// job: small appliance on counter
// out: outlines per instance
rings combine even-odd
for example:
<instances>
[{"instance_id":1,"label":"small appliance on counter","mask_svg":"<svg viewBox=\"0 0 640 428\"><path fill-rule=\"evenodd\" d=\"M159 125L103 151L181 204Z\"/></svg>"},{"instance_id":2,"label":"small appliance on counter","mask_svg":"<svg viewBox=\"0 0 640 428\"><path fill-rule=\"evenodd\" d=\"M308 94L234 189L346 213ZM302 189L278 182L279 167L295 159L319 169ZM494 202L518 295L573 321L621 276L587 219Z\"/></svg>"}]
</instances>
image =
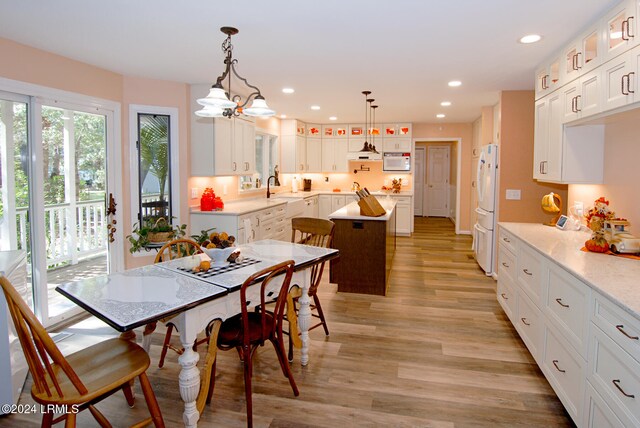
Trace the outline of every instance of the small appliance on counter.
<instances>
[{"instance_id":1,"label":"small appliance on counter","mask_svg":"<svg viewBox=\"0 0 640 428\"><path fill-rule=\"evenodd\" d=\"M311 189L311 179L303 179L303 191L310 191Z\"/></svg>"}]
</instances>

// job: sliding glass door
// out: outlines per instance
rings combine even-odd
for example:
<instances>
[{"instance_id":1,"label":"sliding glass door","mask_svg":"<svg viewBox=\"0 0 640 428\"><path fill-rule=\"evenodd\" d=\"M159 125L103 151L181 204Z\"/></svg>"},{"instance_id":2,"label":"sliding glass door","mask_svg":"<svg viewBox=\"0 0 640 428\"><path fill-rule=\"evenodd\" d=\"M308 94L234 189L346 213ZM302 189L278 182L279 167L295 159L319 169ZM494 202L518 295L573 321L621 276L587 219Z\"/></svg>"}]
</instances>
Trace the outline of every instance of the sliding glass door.
<instances>
[{"instance_id":1,"label":"sliding glass door","mask_svg":"<svg viewBox=\"0 0 640 428\"><path fill-rule=\"evenodd\" d=\"M110 202L108 156L108 141L113 113L98 109L32 98L21 100L16 96L0 93L0 132L2 180L1 187L2 199L0 233L2 249L24 249L28 255L30 280L33 288L34 307L36 314L46 326L62 322L82 310L54 290L56 286L62 283L108 274L110 270L112 250L109 246L123 246L115 240L116 222L110 209L116 206Z\"/></svg>"}]
</instances>

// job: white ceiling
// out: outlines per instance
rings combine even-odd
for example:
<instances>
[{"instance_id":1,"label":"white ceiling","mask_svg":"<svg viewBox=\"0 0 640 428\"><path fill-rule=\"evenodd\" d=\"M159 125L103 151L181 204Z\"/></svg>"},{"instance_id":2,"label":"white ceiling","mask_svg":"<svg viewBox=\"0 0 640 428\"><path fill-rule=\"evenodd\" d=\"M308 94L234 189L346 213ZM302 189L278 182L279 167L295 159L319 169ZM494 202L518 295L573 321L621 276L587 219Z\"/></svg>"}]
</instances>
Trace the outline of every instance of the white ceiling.
<instances>
[{"instance_id":1,"label":"white ceiling","mask_svg":"<svg viewBox=\"0 0 640 428\"><path fill-rule=\"evenodd\" d=\"M270 106L282 114L314 123L327 123L329 116L336 115L339 122L364 122L365 106L362 90L370 90L379 107L375 121L448 122L469 122L480 116L480 107L496 104L499 90L533 89L535 68L540 62L567 43L584 27L618 1L611 0L326 0L217 1L213 0L0 0L0 36L123 74L190 83L212 83L224 68L221 44L225 37L218 29L223 26L237 27L240 31L232 40L240 74L261 89ZM543 34L543 41L533 45L521 45L516 40L528 33ZM454 79L464 82L460 88L448 88L447 82ZM286 95L280 91L284 87L295 87L295 95ZM442 100L452 101L452 107L440 107ZM321 111L310 111L311 104L321 105ZM446 113L446 119L436 119L436 113Z\"/></svg>"}]
</instances>

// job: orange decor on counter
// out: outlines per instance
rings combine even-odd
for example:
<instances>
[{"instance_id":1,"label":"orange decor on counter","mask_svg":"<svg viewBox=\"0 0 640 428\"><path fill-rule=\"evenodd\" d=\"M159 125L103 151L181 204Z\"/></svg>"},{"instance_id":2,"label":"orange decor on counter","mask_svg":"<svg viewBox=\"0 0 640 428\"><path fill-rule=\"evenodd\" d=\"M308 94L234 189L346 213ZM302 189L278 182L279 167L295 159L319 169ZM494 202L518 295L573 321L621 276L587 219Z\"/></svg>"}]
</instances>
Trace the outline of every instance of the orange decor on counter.
<instances>
[{"instance_id":1,"label":"orange decor on counter","mask_svg":"<svg viewBox=\"0 0 640 428\"><path fill-rule=\"evenodd\" d=\"M214 206L214 202L216 197L214 192L212 188L205 188L201 197L200 204L200 211L213 211L215 207Z\"/></svg>"}]
</instances>

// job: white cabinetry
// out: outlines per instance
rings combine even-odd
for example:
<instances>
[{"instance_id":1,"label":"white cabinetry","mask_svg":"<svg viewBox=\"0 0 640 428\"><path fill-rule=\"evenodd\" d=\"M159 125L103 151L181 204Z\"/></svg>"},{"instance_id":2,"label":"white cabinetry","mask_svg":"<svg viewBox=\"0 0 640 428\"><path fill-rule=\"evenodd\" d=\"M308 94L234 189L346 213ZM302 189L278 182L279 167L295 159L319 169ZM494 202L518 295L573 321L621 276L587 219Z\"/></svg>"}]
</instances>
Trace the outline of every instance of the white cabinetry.
<instances>
[{"instance_id":1,"label":"white cabinetry","mask_svg":"<svg viewBox=\"0 0 640 428\"><path fill-rule=\"evenodd\" d=\"M556 91L537 101L535 105L535 123L534 146L534 178L543 181L559 181L561 173L560 166L562 154L562 101L560 92Z\"/></svg>"},{"instance_id":2,"label":"white cabinetry","mask_svg":"<svg viewBox=\"0 0 640 428\"><path fill-rule=\"evenodd\" d=\"M411 143L411 138L403 138L397 137L399 138L384 138L383 143L383 152L410 152L412 144Z\"/></svg>"},{"instance_id":3,"label":"white cabinetry","mask_svg":"<svg viewBox=\"0 0 640 428\"><path fill-rule=\"evenodd\" d=\"M563 112L562 123L569 122L584 117L602 112L602 105L601 98L602 90L601 86L602 82L602 73L601 69L597 69L562 87L560 90L562 98Z\"/></svg>"},{"instance_id":4,"label":"white cabinetry","mask_svg":"<svg viewBox=\"0 0 640 428\"><path fill-rule=\"evenodd\" d=\"M304 198L305 207L304 208L303 216L306 217L318 218L319 214L319 196L315 195L317 196L312 196Z\"/></svg>"},{"instance_id":5,"label":"white cabinetry","mask_svg":"<svg viewBox=\"0 0 640 428\"><path fill-rule=\"evenodd\" d=\"M623 0L609 11L605 16L603 21L604 25L605 55L604 61L612 59L634 46L638 43L636 0Z\"/></svg>"},{"instance_id":6,"label":"white cabinetry","mask_svg":"<svg viewBox=\"0 0 640 428\"><path fill-rule=\"evenodd\" d=\"M412 202L412 196L391 196L396 202L396 234L403 235L410 235L412 228L413 213Z\"/></svg>"},{"instance_id":7,"label":"white cabinetry","mask_svg":"<svg viewBox=\"0 0 640 428\"><path fill-rule=\"evenodd\" d=\"M318 203L319 207L318 217L322 219L328 219L328 217L332 212L332 195L319 195Z\"/></svg>"},{"instance_id":8,"label":"white cabinetry","mask_svg":"<svg viewBox=\"0 0 640 428\"><path fill-rule=\"evenodd\" d=\"M203 118L192 114L191 123L191 176L251 175L255 170L255 124L249 120L241 118ZM194 85L191 87L192 109L200 109L195 99L208 91L208 86Z\"/></svg>"},{"instance_id":9,"label":"white cabinetry","mask_svg":"<svg viewBox=\"0 0 640 428\"><path fill-rule=\"evenodd\" d=\"M537 69L536 74L535 99L538 99L552 92L560 87L560 58L556 56L544 63Z\"/></svg>"},{"instance_id":10,"label":"white cabinetry","mask_svg":"<svg viewBox=\"0 0 640 428\"><path fill-rule=\"evenodd\" d=\"M322 172L322 142L321 138L315 138L307 137L306 146L306 155L305 172L314 173L318 172Z\"/></svg>"},{"instance_id":11,"label":"white cabinetry","mask_svg":"<svg viewBox=\"0 0 640 428\"><path fill-rule=\"evenodd\" d=\"M499 232L497 299L573 420L579 427L625 427L640 426L640 405L637 400L640 391L640 318L603 295L597 289L573 275L547 253L542 253L500 226Z\"/></svg>"},{"instance_id":12,"label":"white cabinetry","mask_svg":"<svg viewBox=\"0 0 640 428\"><path fill-rule=\"evenodd\" d=\"M322 140L322 172L349 172L347 157L348 149L348 142L346 139L332 138Z\"/></svg>"}]
</instances>

